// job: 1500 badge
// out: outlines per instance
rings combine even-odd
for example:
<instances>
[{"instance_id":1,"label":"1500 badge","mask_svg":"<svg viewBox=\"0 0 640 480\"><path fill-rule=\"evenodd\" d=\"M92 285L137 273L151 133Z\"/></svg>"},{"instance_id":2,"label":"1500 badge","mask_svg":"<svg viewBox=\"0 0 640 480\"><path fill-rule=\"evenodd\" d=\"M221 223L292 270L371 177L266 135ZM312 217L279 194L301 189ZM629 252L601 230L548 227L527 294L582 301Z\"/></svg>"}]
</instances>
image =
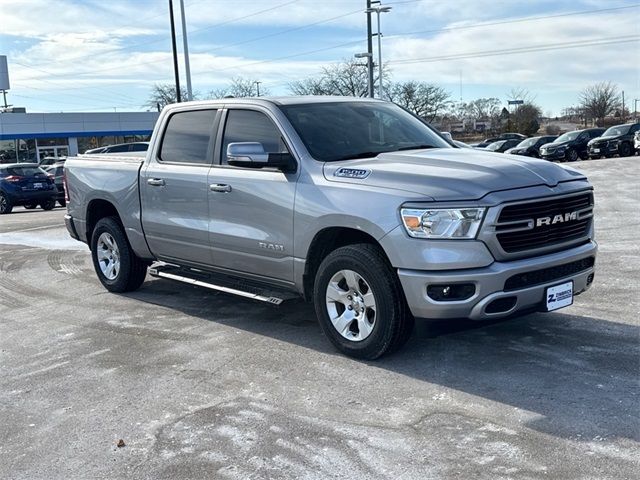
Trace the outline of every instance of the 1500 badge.
<instances>
[{"instance_id":1,"label":"1500 badge","mask_svg":"<svg viewBox=\"0 0 640 480\"><path fill-rule=\"evenodd\" d=\"M364 169L346 168L342 167L337 170L333 175L337 177L356 178L362 179L365 178L370 174L370 170Z\"/></svg>"}]
</instances>

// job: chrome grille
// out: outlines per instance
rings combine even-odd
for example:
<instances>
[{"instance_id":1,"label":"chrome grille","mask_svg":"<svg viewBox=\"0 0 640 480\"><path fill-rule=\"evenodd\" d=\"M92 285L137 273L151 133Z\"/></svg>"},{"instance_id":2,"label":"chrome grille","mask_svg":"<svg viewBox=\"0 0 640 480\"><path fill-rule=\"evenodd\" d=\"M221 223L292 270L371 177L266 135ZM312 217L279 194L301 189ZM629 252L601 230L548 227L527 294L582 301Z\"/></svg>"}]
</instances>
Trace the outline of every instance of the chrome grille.
<instances>
[{"instance_id":1,"label":"chrome grille","mask_svg":"<svg viewBox=\"0 0 640 480\"><path fill-rule=\"evenodd\" d=\"M503 251L507 253L516 253L555 245L582 241L588 233L592 222L593 194L591 192L582 194L541 201L504 206L495 225L496 237ZM565 216L573 212L578 212L574 219ZM549 224L545 224L546 219L550 219Z\"/></svg>"}]
</instances>

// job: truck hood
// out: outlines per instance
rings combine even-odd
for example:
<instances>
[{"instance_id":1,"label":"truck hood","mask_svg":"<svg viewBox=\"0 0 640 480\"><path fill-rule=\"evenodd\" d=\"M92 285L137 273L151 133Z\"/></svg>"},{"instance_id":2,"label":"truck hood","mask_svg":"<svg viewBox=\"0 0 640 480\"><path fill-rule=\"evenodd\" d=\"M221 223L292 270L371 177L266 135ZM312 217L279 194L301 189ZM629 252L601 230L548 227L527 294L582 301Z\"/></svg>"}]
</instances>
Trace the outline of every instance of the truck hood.
<instances>
[{"instance_id":1,"label":"truck hood","mask_svg":"<svg viewBox=\"0 0 640 480\"><path fill-rule=\"evenodd\" d=\"M553 187L562 182L585 179L584 175L572 169L568 170L548 161L524 158L496 153L491 153L467 149L440 148L434 149L384 153L370 159L329 162L324 164L324 175L327 180L336 182L362 184L374 187L402 190L427 196L436 201L454 201L477 200L492 192L542 185Z\"/></svg>"}]
</instances>

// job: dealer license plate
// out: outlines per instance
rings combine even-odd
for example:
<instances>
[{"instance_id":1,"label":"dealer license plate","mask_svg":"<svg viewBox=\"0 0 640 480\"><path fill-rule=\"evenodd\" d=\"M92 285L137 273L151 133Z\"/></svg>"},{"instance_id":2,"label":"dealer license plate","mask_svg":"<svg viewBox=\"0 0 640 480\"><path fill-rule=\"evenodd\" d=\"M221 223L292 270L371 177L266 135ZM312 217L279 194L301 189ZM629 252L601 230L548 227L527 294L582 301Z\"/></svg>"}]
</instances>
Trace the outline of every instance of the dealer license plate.
<instances>
[{"instance_id":1,"label":"dealer license plate","mask_svg":"<svg viewBox=\"0 0 640 480\"><path fill-rule=\"evenodd\" d=\"M546 305L547 311L553 311L573 304L573 281L562 284L547 288L546 291Z\"/></svg>"}]
</instances>

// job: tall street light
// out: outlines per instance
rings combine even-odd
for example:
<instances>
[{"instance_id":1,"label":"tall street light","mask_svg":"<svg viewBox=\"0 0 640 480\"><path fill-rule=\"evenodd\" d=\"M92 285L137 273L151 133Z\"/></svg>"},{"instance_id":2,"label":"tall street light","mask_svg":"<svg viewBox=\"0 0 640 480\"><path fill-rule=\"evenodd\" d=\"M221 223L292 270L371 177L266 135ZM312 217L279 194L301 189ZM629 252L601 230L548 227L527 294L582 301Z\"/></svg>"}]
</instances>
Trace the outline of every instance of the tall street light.
<instances>
[{"instance_id":1,"label":"tall street light","mask_svg":"<svg viewBox=\"0 0 640 480\"><path fill-rule=\"evenodd\" d=\"M383 92L382 69L383 71L382 63L381 40L380 17L380 13L387 13L393 8L389 6L378 6L376 7L369 8L364 12L369 13L376 13L377 17L377 26L378 48L379 86L379 98L383 98Z\"/></svg>"},{"instance_id":2,"label":"tall street light","mask_svg":"<svg viewBox=\"0 0 640 480\"><path fill-rule=\"evenodd\" d=\"M182 25L183 45L183 50L185 62L185 70L187 86L187 92L188 100L191 101L193 100L191 80L190 64L189 59L188 42L187 37L186 22L184 0L180 0L181 20Z\"/></svg>"}]
</instances>

